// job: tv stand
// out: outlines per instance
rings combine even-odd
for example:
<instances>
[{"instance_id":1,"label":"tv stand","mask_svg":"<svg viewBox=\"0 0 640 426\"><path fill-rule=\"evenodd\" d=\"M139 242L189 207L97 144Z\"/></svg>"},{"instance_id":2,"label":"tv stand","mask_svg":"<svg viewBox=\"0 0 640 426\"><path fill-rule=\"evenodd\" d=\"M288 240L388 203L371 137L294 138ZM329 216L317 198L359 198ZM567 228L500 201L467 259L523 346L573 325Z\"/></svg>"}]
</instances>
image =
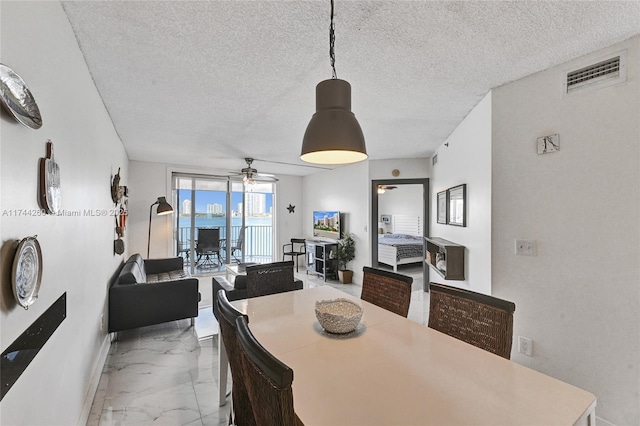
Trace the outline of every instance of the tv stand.
<instances>
[{"instance_id":1,"label":"tv stand","mask_svg":"<svg viewBox=\"0 0 640 426\"><path fill-rule=\"evenodd\" d=\"M317 240L306 240L306 273L312 272L322 277L326 283L327 277L337 278L337 260L335 257L337 250L337 243ZM333 251L333 258L330 256Z\"/></svg>"}]
</instances>

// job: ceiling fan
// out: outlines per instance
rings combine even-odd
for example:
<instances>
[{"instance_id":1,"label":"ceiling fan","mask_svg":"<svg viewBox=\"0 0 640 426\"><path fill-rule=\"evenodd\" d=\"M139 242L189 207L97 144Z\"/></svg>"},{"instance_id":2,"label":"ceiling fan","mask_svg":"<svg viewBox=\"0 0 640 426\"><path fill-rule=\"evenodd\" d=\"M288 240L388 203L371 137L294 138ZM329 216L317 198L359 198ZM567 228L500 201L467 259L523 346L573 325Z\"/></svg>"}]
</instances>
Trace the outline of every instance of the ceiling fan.
<instances>
[{"instance_id":1,"label":"ceiling fan","mask_svg":"<svg viewBox=\"0 0 640 426\"><path fill-rule=\"evenodd\" d=\"M247 167L243 168L240 173L243 177L243 182L247 185L252 185L256 183L256 180L262 181L277 182L278 180L275 175L269 174L259 173L256 169L252 167L254 159L249 157L244 159L247 163Z\"/></svg>"},{"instance_id":2,"label":"ceiling fan","mask_svg":"<svg viewBox=\"0 0 640 426\"><path fill-rule=\"evenodd\" d=\"M378 185L378 189L377 190L378 194L382 194L386 192L384 191L396 189L397 187L398 186L388 185Z\"/></svg>"}]
</instances>

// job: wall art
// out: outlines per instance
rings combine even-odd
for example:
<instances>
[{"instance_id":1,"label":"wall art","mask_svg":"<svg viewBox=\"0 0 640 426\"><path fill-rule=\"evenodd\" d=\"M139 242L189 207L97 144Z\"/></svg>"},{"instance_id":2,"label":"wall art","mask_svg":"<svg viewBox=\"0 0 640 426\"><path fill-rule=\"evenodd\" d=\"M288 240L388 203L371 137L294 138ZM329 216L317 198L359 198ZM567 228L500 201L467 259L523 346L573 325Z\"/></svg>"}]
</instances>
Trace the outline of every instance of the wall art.
<instances>
[{"instance_id":1,"label":"wall art","mask_svg":"<svg viewBox=\"0 0 640 426\"><path fill-rule=\"evenodd\" d=\"M26 237L19 242L16 254L14 258L12 272L12 287L15 299L19 305L26 309L37 299L42 277L42 252L36 236L30 237Z\"/></svg>"},{"instance_id":2,"label":"wall art","mask_svg":"<svg viewBox=\"0 0 640 426\"><path fill-rule=\"evenodd\" d=\"M46 157L40 159L39 202L42 209L49 214L59 214L61 207L61 193L60 168L54 159L53 148L53 142L47 139L46 148Z\"/></svg>"}]
</instances>

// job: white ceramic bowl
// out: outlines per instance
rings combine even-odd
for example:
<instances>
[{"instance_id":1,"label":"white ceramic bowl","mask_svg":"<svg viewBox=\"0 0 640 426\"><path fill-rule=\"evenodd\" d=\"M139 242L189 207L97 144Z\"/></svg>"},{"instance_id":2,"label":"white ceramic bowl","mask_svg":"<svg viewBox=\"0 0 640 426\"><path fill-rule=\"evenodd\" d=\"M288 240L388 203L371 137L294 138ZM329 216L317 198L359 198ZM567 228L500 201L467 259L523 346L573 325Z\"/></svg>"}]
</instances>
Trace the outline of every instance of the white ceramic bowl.
<instances>
[{"instance_id":1,"label":"white ceramic bowl","mask_svg":"<svg viewBox=\"0 0 640 426\"><path fill-rule=\"evenodd\" d=\"M317 301L315 309L316 316L321 326L329 333L341 334L348 333L355 330L361 319L363 311L362 307L356 303L346 298L337 298L339 299Z\"/></svg>"}]
</instances>

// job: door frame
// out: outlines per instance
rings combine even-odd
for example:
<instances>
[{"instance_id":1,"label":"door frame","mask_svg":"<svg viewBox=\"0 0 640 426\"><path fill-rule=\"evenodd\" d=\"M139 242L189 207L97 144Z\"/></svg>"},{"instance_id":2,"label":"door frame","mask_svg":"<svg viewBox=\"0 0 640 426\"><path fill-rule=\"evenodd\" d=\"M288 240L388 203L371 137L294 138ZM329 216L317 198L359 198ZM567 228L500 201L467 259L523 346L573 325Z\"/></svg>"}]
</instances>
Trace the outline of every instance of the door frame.
<instances>
[{"instance_id":1,"label":"door frame","mask_svg":"<svg viewBox=\"0 0 640 426\"><path fill-rule=\"evenodd\" d=\"M430 210L429 205L429 178L415 178L411 179L377 179L371 181L371 211L370 224L371 264L373 268L378 268L378 219L379 215L378 202L378 194L377 190L379 185L400 185L413 184L422 185L423 189L422 215L423 219L423 237L429 236L429 223L430 225L429 214ZM423 283L424 291L428 293L429 274L429 270L425 262L422 263L423 273Z\"/></svg>"}]
</instances>

